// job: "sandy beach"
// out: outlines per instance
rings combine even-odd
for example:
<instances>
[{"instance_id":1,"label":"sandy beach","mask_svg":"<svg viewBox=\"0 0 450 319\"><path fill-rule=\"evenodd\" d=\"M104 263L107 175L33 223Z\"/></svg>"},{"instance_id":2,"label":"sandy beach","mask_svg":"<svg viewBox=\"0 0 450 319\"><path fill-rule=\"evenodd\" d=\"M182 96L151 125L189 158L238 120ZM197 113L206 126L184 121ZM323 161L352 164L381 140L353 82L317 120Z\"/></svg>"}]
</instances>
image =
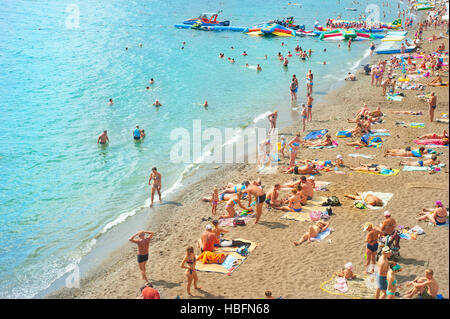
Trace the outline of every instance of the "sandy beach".
<instances>
[{"instance_id":1,"label":"sandy beach","mask_svg":"<svg viewBox=\"0 0 450 319\"><path fill-rule=\"evenodd\" d=\"M427 268L433 269L442 295L449 298L449 228L432 226L425 222L417 222L415 218L422 208L432 208L435 200L441 200L446 208L449 204L449 183L448 179L449 147L436 148L440 161L446 165L441 171L434 174L427 172L404 172L399 165L401 158L383 156L385 149L415 147L413 141L417 136L429 133L439 133L448 128L448 124L428 121L428 104L415 96L423 91L402 91L405 95L403 102L387 101L380 88L370 86L370 76L363 75L361 67L356 73L357 81L345 83L341 88L328 94L323 102L313 106L313 122L307 125L307 131L326 129L339 144L337 148L321 150L302 148L296 159L335 160L337 154L342 154L346 166L357 166L360 162L385 164L401 170L397 176L379 176L354 172L346 168L339 169L346 175L323 171L314 179L331 183L326 192L316 192L320 196L338 196L343 206L333 207L334 214L329 220L333 232L324 240L295 247L292 242L299 239L312 223L282 219L283 212L264 207L260 224L241 227L226 227L229 232L224 238L250 240L259 244L242 265L229 276L223 274L198 272L200 290L194 292L196 298L263 298L265 290L271 290L274 297L330 299L349 297L326 292L320 286L327 281L349 261L353 263L355 273L360 276L364 269L365 235L363 224L367 221L377 225L384 219L383 212L388 209L399 225L411 227L418 225L426 232L415 240L401 240L401 256L399 263L404 269L396 278L401 285L421 274ZM149 261L147 265L147 276L163 298L187 297L185 271L179 267L187 246L195 246L205 227L212 220L210 205L200 199L209 195L215 185L222 187L231 182L236 183L261 178L266 193L275 184L291 181L294 176L280 173L261 175L253 164L224 165L214 173L187 187L170 203L154 208L151 220L142 220L142 228L156 233L150 245ZM136 298L142 285L136 259L136 247L124 238L124 246L116 251L99 267L82 280L80 289L63 289L51 294L46 298ZM385 138L381 148L356 149L344 143L356 138L335 138L335 132L351 128L355 125L347 122L364 103L372 110L379 106L385 115L384 122L373 127L379 129L388 129L392 136ZM395 194L383 210L360 210L354 207L353 202L342 195L357 192L371 191ZM435 117L439 118L441 113L448 113L448 87L427 88L424 93L434 91L439 99ZM302 127L299 123L279 131L289 139ZM398 127L396 121L426 123L424 128ZM408 183L438 184L443 189L425 188L409 188ZM430 42L424 41L422 48L428 52L448 39ZM421 111L425 114L420 116L392 114L399 110ZM373 159L349 157L350 152L377 156ZM425 31L423 38L446 31L441 28L436 31ZM389 57L373 55L371 64ZM219 203L218 214L224 213L224 203ZM444 81L448 81L448 72L441 74ZM398 291L403 295L407 288L401 287ZM288 163L287 157L280 166Z\"/></svg>"}]
</instances>

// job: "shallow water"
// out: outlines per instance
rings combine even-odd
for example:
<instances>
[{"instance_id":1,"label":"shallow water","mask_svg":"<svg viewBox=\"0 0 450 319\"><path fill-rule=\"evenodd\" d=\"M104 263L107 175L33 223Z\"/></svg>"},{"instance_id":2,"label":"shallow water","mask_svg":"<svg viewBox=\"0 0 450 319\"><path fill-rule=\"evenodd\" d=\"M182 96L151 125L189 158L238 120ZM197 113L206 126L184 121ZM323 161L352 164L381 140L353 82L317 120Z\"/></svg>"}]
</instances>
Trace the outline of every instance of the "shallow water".
<instances>
[{"instance_id":1,"label":"shallow water","mask_svg":"<svg viewBox=\"0 0 450 319\"><path fill-rule=\"evenodd\" d=\"M237 128L256 125L266 127L265 112L276 109L282 112L290 109L289 83L293 73L297 74L300 84L299 102L304 101L305 84L304 77L310 68L314 73L317 98L326 93L367 55L368 42L354 42L350 53L345 46L338 48L336 42L324 42L308 37L286 38L255 38L236 32L209 32L175 29L173 25L204 12L223 10L220 18L231 20L231 26L250 26L275 18L293 15L298 23L312 29L316 19L324 24L326 18L342 14L344 18L354 18L360 13L345 11L345 7L358 7L362 12L367 4L356 5L349 1L323 1L302 0L300 6L274 0L253 2L239 1L100 1L78 4L80 14L79 29L66 28L67 10L72 1L6 1L0 2L0 41L0 105L1 109L0 140L0 298L29 298L46 288L91 250L97 239L108 230L139 211L148 198L148 177L151 167L156 166L163 175L163 190L166 196L181 187L183 178L193 174L194 165L170 163L169 156L171 147L170 132L177 127L192 131L192 119L202 120L202 127ZM276 53L292 51L297 44L314 51L312 60L304 62L293 56L286 71L277 59ZM142 143L135 143L132 138L132 130L138 123L148 135ZM97 135L104 129L108 130L111 143L106 147L96 145ZM252 65L261 64L263 71L258 73L244 67L245 63ZM219 52L236 59L235 65L219 58ZM164 105L159 108L151 106L156 97ZM151 77L156 82L149 91L145 90ZM207 100L210 106L206 111L200 104ZM114 98L114 105L108 106L108 98ZM395 17L388 14L386 22ZM240 56L245 49L247 57Z\"/></svg>"}]
</instances>

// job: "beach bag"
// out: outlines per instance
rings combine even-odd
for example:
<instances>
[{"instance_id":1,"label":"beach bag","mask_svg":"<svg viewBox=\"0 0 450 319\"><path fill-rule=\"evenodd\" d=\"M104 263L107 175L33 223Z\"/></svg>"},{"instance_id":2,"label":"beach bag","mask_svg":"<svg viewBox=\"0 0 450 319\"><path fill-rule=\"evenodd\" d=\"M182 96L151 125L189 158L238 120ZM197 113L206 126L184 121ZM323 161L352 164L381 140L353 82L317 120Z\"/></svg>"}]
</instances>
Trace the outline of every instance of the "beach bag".
<instances>
[{"instance_id":1,"label":"beach bag","mask_svg":"<svg viewBox=\"0 0 450 319\"><path fill-rule=\"evenodd\" d=\"M313 211L309 213L311 221L317 221L321 218L322 212L318 211Z\"/></svg>"},{"instance_id":2,"label":"beach bag","mask_svg":"<svg viewBox=\"0 0 450 319\"><path fill-rule=\"evenodd\" d=\"M240 246L242 247L238 248L236 252L243 256L247 256L248 254L248 247L246 246Z\"/></svg>"},{"instance_id":3,"label":"beach bag","mask_svg":"<svg viewBox=\"0 0 450 319\"><path fill-rule=\"evenodd\" d=\"M358 203L355 203L355 207L361 209L366 209L367 207L364 203L360 202L356 202Z\"/></svg>"},{"instance_id":4,"label":"beach bag","mask_svg":"<svg viewBox=\"0 0 450 319\"><path fill-rule=\"evenodd\" d=\"M236 218L236 219L233 220L233 225L236 226L245 226L246 224L245 225L245 220Z\"/></svg>"},{"instance_id":5,"label":"beach bag","mask_svg":"<svg viewBox=\"0 0 450 319\"><path fill-rule=\"evenodd\" d=\"M329 197L328 197L326 202L322 203L322 206L341 206L341 204L338 198L339 197L333 196Z\"/></svg>"}]
</instances>

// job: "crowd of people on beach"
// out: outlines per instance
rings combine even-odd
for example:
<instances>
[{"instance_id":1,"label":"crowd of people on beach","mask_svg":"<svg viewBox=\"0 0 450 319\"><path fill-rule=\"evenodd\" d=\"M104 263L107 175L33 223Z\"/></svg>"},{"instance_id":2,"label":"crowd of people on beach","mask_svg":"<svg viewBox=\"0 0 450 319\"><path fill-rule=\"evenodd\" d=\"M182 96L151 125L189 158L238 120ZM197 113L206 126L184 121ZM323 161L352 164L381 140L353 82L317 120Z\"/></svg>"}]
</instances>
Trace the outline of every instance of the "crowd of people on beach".
<instances>
[{"instance_id":1,"label":"crowd of people on beach","mask_svg":"<svg viewBox=\"0 0 450 319\"><path fill-rule=\"evenodd\" d=\"M280 173L299 175L298 179L285 184L263 185L261 179L243 182L239 184L231 183L213 188L211 194L201 200L211 203L212 223L206 225L203 233L194 246L187 247L180 266L185 272L187 282L186 291L192 297L191 285L200 290L196 264L202 259L221 264L229 254L217 252L227 240L222 236L231 232L221 227L221 222L230 219L240 223L240 212L253 216L255 225L260 222L264 208L276 211L299 213L316 196L317 182L314 176L326 167L341 168L347 167L351 171L367 172L381 174L391 174L396 169L388 165L371 163L353 167L344 165L343 157L339 154L334 161L298 160L299 149L311 147L331 147L336 146L330 134L324 134L315 140L306 140L301 137L305 131L307 123L312 122L313 90L314 74L310 69L305 78L306 82L305 99L301 111L301 132L296 133L289 141L282 134L277 156L280 160L288 159L287 165L279 168ZM364 275L374 274L377 287L374 299L394 299L399 297L400 281L397 276L403 269L401 263L394 258L399 239L398 224L390 212L385 210L383 223L377 226L368 221L362 228L366 233ZM443 85L442 72L448 72L448 67L443 62L445 44L441 42L434 52L422 52L421 65L416 65L417 54L400 54L378 61L370 67L371 86L380 88L383 96L396 94L407 75L428 73L436 78L421 85L431 87ZM345 132L358 139L344 144L351 147L371 147L373 142L373 125L382 123L386 111L382 111L383 105L370 107L364 103L347 122L356 125ZM150 242L156 233L141 230L128 239L138 247L137 259L142 279L147 283L141 290L141 299L160 299L159 294L147 278L146 269ZM419 161L400 161L398 166L438 167L440 161L436 152L423 146L385 150L384 157L412 157ZM409 288L402 298L413 298L419 296L424 299L433 299L438 296L439 288L432 269L426 268L424 275L404 284ZM426 221L438 226L448 223L448 213L441 200L436 200L434 209L424 208L418 214L415 221ZM299 246L309 243L320 234L331 230L329 218L319 218L292 244ZM443 22L442 17L445 11L441 8L418 24L418 31L415 36L416 44L423 42L423 31L432 26L436 28L448 27L448 22ZM370 193L359 192L342 196L375 207L384 207L386 203L382 198ZM152 207L156 191L161 202L161 175L154 166L149 179ZM416 143L433 140L441 145L449 145L449 134L445 129L440 133L430 133L417 137ZM329 19L325 25L332 28L365 28L371 26L363 22L345 23ZM360 276L354 273L352 262L348 262L342 270L334 273L336 277L352 280ZM438 103L435 91L426 98L430 122L434 122L434 116ZM293 105L297 102L299 88L298 77L293 73L289 89ZM280 112L274 111L267 115L270 128L268 134L276 132L276 123ZM302 60L310 58L313 51L303 49L298 45L294 50ZM399 17L403 16L407 27L411 29L413 20L404 16L414 11L413 5L410 10L399 11ZM133 134L135 140L144 139L145 133L137 124ZM286 68L292 55L290 50L285 58L280 52L278 58ZM106 130L98 138L97 143L104 144L110 142ZM422 112L406 110L390 112L393 114L417 115ZM269 138L261 144L261 151L266 155L271 142ZM345 80L356 81L356 75L349 72ZM265 291L265 299L274 299L271 291ZM231 247L242 247L243 242L234 242ZM290 195L282 196L281 190L288 190ZM223 212L219 212L220 203L224 203ZM201 255L197 256L194 249L200 249ZM220 53L218 58L225 59L224 53ZM234 64L234 57L227 60ZM383 6L392 6L388 1ZM247 52L243 51L242 56L248 56ZM256 70L262 71L258 63Z\"/></svg>"}]
</instances>

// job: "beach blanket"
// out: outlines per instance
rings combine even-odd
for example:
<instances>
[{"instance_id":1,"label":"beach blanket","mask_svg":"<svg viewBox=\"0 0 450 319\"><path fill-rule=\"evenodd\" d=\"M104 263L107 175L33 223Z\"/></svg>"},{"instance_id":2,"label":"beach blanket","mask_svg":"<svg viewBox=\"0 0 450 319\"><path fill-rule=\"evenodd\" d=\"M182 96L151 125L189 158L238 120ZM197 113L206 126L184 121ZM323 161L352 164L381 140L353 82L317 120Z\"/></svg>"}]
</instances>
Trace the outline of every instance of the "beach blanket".
<instances>
[{"instance_id":1,"label":"beach blanket","mask_svg":"<svg viewBox=\"0 0 450 319\"><path fill-rule=\"evenodd\" d=\"M235 239L236 241L240 241L250 243L250 245L248 248L248 256L243 256L237 253L238 248L234 247L220 247L213 252L218 253L229 254L225 260L222 264L203 264L200 262L196 262L196 270L204 272L212 272L230 275L246 260L257 246L257 243L248 240L242 239Z\"/></svg>"},{"instance_id":2,"label":"beach blanket","mask_svg":"<svg viewBox=\"0 0 450 319\"><path fill-rule=\"evenodd\" d=\"M243 216L237 215L235 215L235 218L227 218L219 219L219 226L230 226L235 227L237 226L233 224L233 220L236 218L238 218L244 220L245 224L249 223L252 218L255 218L255 213L252 214Z\"/></svg>"},{"instance_id":3,"label":"beach blanket","mask_svg":"<svg viewBox=\"0 0 450 319\"><path fill-rule=\"evenodd\" d=\"M395 124L398 126L403 127L420 128L424 128L425 126L425 124L423 123L412 123L406 124L405 122L401 121L397 121Z\"/></svg>"},{"instance_id":4,"label":"beach blanket","mask_svg":"<svg viewBox=\"0 0 450 319\"><path fill-rule=\"evenodd\" d=\"M334 288L339 291L343 293L346 293L348 291L347 280L345 278L341 277L336 277L335 284Z\"/></svg>"},{"instance_id":5,"label":"beach blanket","mask_svg":"<svg viewBox=\"0 0 450 319\"><path fill-rule=\"evenodd\" d=\"M436 119L436 122L444 123L449 124L449 119Z\"/></svg>"},{"instance_id":6,"label":"beach blanket","mask_svg":"<svg viewBox=\"0 0 450 319\"><path fill-rule=\"evenodd\" d=\"M403 166L403 171L427 171L434 170L435 166ZM445 167L445 164L443 163L440 164L436 166L439 168Z\"/></svg>"},{"instance_id":7,"label":"beach blanket","mask_svg":"<svg viewBox=\"0 0 450 319\"><path fill-rule=\"evenodd\" d=\"M318 242L329 236L331 234L332 230L331 228L327 228L326 230L318 234L316 237L310 239L312 240L310 241L314 241Z\"/></svg>"},{"instance_id":8,"label":"beach blanket","mask_svg":"<svg viewBox=\"0 0 450 319\"><path fill-rule=\"evenodd\" d=\"M338 276L334 275L329 279L320 285L320 289L330 294L344 296L348 298L357 299L374 299L377 287L375 280L375 275L358 274L357 277L358 278L346 280L347 289L348 290L344 292L335 288L336 278L340 278Z\"/></svg>"},{"instance_id":9,"label":"beach blanket","mask_svg":"<svg viewBox=\"0 0 450 319\"><path fill-rule=\"evenodd\" d=\"M329 131L326 129L321 130L313 131L307 134L303 139L306 140L317 139L322 137Z\"/></svg>"},{"instance_id":10,"label":"beach blanket","mask_svg":"<svg viewBox=\"0 0 450 319\"><path fill-rule=\"evenodd\" d=\"M355 201L355 205L358 202L363 202L366 206L368 208L373 210L378 209L382 209L386 207L389 201L393 196L395 194L390 193L386 193L367 191L369 192L364 192L362 195L363 200L362 201L360 200ZM364 201L364 198L369 194L373 195L381 199L383 203L383 206L381 207L377 206L373 206L368 204Z\"/></svg>"},{"instance_id":11,"label":"beach blanket","mask_svg":"<svg viewBox=\"0 0 450 319\"><path fill-rule=\"evenodd\" d=\"M420 145L430 145L431 148L431 145L435 146L448 147L448 143L447 145L444 145L444 143L442 139L437 139L436 138L432 139L418 140L416 139L415 138L414 143Z\"/></svg>"},{"instance_id":12,"label":"beach blanket","mask_svg":"<svg viewBox=\"0 0 450 319\"><path fill-rule=\"evenodd\" d=\"M352 133L346 130L347 131L340 131L335 134L337 138L338 137L341 138L352 137ZM382 136L390 136L392 135L388 132L370 132L369 135L369 137Z\"/></svg>"},{"instance_id":13,"label":"beach blanket","mask_svg":"<svg viewBox=\"0 0 450 319\"><path fill-rule=\"evenodd\" d=\"M314 149L323 149L327 148L328 149L332 148L336 148L338 145L337 141L332 141L333 145L327 146L310 146L307 148Z\"/></svg>"},{"instance_id":14,"label":"beach blanket","mask_svg":"<svg viewBox=\"0 0 450 319\"><path fill-rule=\"evenodd\" d=\"M375 155L358 154L348 154L348 156L353 157L361 157L369 159L373 159L377 156Z\"/></svg>"},{"instance_id":15,"label":"beach blanket","mask_svg":"<svg viewBox=\"0 0 450 319\"><path fill-rule=\"evenodd\" d=\"M372 172L366 171L360 171L358 170L354 172L370 174L374 175L389 176L396 176L401 171L398 169L394 169L390 171L389 170L389 174L384 173L383 175L380 171L376 172L370 171Z\"/></svg>"},{"instance_id":16,"label":"beach blanket","mask_svg":"<svg viewBox=\"0 0 450 319\"><path fill-rule=\"evenodd\" d=\"M391 94L389 93L386 95L386 99L389 101L401 101L403 100L403 96L395 94Z\"/></svg>"},{"instance_id":17,"label":"beach blanket","mask_svg":"<svg viewBox=\"0 0 450 319\"><path fill-rule=\"evenodd\" d=\"M300 221L311 221L310 214L310 212L317 211L321 211L321 212L326 210L326 208L322 206L322 203L326 201L327 197L318 196L314 196L311 200L308 200L306 205L302 206L302 211L300 212L287 212L279 218Z\"/></svg>"}]
</instances>

